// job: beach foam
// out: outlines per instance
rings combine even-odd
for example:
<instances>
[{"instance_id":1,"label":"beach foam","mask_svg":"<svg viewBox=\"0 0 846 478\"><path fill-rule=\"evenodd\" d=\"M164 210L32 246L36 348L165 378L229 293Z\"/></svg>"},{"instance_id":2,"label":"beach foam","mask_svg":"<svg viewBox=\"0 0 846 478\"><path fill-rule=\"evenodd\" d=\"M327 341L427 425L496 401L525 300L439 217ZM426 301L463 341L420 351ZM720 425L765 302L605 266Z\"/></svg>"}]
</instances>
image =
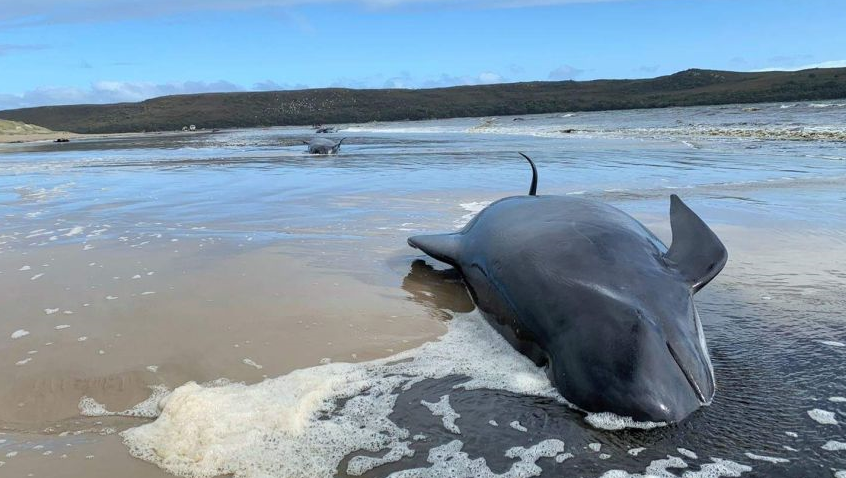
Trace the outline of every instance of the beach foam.
<instances>
[{"instance_id":1,"label":"beach foam","mask_svg":"<svg viewBox=\"0 0 846 478\"><path fill-rule=\"evenodd\" d=\"M846 450L846 442L842 442L831 440L822 446L822 449L829 451L842 451Z\"/></svg>"},{"instance_id":2,"label":"beach foam","mask_svg":"<svg viewBox=\"0 0 846 478\"><path fill-rule=\"evenodd\" d=\"M509 426L514 429L523 432L527 432L528 430L527 428L522 425L519 421L516 420L509 423Z\"/></svg>"},{"instance_id":3,"label":"beach foam","mask_svg":"<svg viewBox=\"0 0 846 478\"><path fill-rule=\"evenodd\" d=\"M76 226L72 228L64 235L67 237L72 237L83 233L84 231L84 227L80 226Z\"/></svg>"},{"instance_id":4,"label":"beach foam","mask_svg":"<svg viewBox=\"0 0 846 478\"><path fill-rule=\"evenodd\" d=\"M683 448L680 447L676 449L680 454L690 459L696 460L698 457L696 453L690 450Z\"/></svg>"},{"instance_id":5,"label":"beach foam","mask_svg":"<svg viewBox=\"0 0 846 478\"><path fill-rule=\"evenodd\" d=\"M650 463L643 474L632 474L622 470L611 470L603 474L600 478L651 478L676 477L677 475L671 472L669 468L680 469L688 468L688 464L680 458L668 455L666 459L655 460ZM752 471L751 467L728 460L724 460L719 458L711 458L712 462L703 464L698 471L687 471L681 476L684 478L708 478L731 477L740 477L742 473Z\"/></svg>"},{"instance_id":6,"label":"beach foam","mask_svg":"<svg viewBox=\"0 0 846 478\"><path fill-rule=\"evenodd\" d=\"M388 419L400 390L424 379L460 375L470 377L455 388L502 390L521 394L554 398L563 401L549 382L544 372L518 353L477 314L457 316L450 324L448 332L438 340L385 359L355 364L333 363L300 370L253 385L227 384L220 386L202 386L192 382L179 387L161 401L162 412L156 421L124 432L123 437L132 454L179 476L208 477L229 473L239 477L266 475L314 477L334 475L342 458L357 451L386 452L381 459L388 460L406 453L408 432ZM444 467L459 466L458 461L447 464L440 457L461 457L460 442L452 442L440 453L430 454L431 469L412 471L400 476L439 476ZM514 466L532 468L535 453L561 453L539 448L539 444L513 456L522 460ZM463 464L481 470L485 460L468 460ZM357 460L356 470L364 469L362 460ZM87 401L80 406L90 408L93 404Z\"/></svg>"},{"instance_id":7,"label":"beach foam","mask_svg":"<svg viewBox=\"0 0 846 478\"><path fill-rule=\"evenodd\" d=\"M620 416L609 412L604 412L600 413L590 413L585 416L585 421L595 428L609 430L620 430L626 428L650 429L662 426L666 426L666 422L638 422L629 417Z\"/></svg>"},{"instance_id":8,"label":"beach foam","mask_svg":"<svg viewBox=\"0 0 846 478\"><path fill-rule=\"evenodd\" d=\"M11 339L18 339L26 336L30 334L30 332L26 330L22 329L18 330L17 330L10 335Z\"/></svg>"},{"instance_id":9,"label":"beach foam","mask_svg":"<svg viewBox=\"0 0 846 478\"><path fill-rule=\"evenodd\" d=\"M668 469L672 468L679 469L687 468L687 463L680 458L668 455L666 459L653 460L647 467L644 474L631 474L622 470L611 470L604 473L600 478L640 478L663 477L669 477L676 476Z\"/></svg>"},{"instance_id":10,"label":"beach foam","mask_svg":"<svg viewBox=\"0 0 846 478\"><path fill-rule=\"evenodd\" d=\"M688 472L684 473L683 478L707 478L730 477L740 477L743 472L752 472L752 467L734 462L730 460L725 460L718 458L712 458L712 463L707 463L702 465L700 470L695 472Z\"/></svg>"},{"instance_id":11,"label":"beach foam","mask_svg":"<svg viewBox=\"0 0 846 478\"><path fill-rule=\"evenodd\" d=\"M843 342L826 340L820 340L819 342L825 345L837 347L846 347L846 346Z\"/></svg>"},{"instance_id":12,"label":"beach foam","mask_svg":"<svg viewBox=\"0 0 846 478\"><path fill-rule=\"evenodd\" d=\"M118 416L142 418L154 418L158 416L160 403L170 392L168 388L162 385L149 386L152 392L147 399L129 409L119 412L114 412L108 411L106 407L92 398L85 396L81 398L78 406L81 415L91 417Z\"/></svg>"},{"instance_id":13,"label":"beach foam","mask_svg":"<svg viewBox=\"0 0 846 478\"><path fill-rule=\"evenodd\" d=\"M572 458L575 456L571 453L561 453L555 457L555 461L558 463L562 463L567 460Z\"/></svg>"},{"instance_id":14,"label":"beach foam","mask_svg":"<svg viewBox=\"0 0 846 478\"><path fill-rule=\"evenodd\" d=\"M555 457L564 450L564 443L556 439L548 439L528 448L522 447L513 447L506 451L505 457L519 459L508 470L501 474L496 474L488 467L484 458L470 459L469 455L462 451L463 443L458 440L431 449L427 460L433 466L396 472L390 475L393 478L439 478L462 477L499 478L520 478L538 476L543 471L536 463L541 457L550 458Z\"/></svg>"},{"instance_id":15,"label":"beach foam","mask_svg":"<svg viewBox=\"0 0 846 478\"><path fill-rule=\"evenodd\" d=\"M776 464L781 463L787 463L791 460L783 458L767 456L754 454L750 452L746 452L745 455L749 458L754 460L763 461Z\"/></svg>"},{"instance_id":16,"label":"beach foam","mask_svg":"<svg viewBox=\"0 0 846 478\"><path fill-rule=\"evenodd\" d=\"M818 409L814 409L807 412L810 417L815 421L821 424L830 425L838 425L834 412Z\"/></svg>"}]
</instances>

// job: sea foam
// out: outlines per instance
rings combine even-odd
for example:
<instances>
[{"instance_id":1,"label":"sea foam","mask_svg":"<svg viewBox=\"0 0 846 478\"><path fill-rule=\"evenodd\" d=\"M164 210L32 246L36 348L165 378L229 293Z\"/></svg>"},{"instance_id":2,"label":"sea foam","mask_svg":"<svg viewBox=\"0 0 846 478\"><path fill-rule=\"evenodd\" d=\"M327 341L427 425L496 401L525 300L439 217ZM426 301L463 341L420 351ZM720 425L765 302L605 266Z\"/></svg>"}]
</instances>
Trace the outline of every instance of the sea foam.
<instances>
[{"instance_id":1,"label":"sea foam","mask_svg":"<svg viewBox=\"0 0 846 478\"><path fill-rule=\"evenodd\" d=\"M455 317L445 335L438 340L385 359L354 364L334 363L303 369L253 385L235 384L204 386L192 382L179 387L160 401L161 414L154 422L125 431L122 435L132 454L179 476L202 477L232 474L237 477L260 476L317 477L334 475L343 457L358 451L384 452L381 461L407 455L409 432L390 420L399 391L427 378L436 379L451 376L467 376L467 380L454 387L468 389L493 389L534 396L550 397L563 401L549 382L544 372L518 353L476 313ZM513 451L521 466L535 466L531 460L536 456L555 456L559 447ZM461 456L459 442L451 442L443 452L452 457ZM353 458L356 472L366 469L374 462ZM482 459L465 462L473 469L486 468ZM399 476L436 476L417 469ZM444 461L430 455L432 469L439 469ZM89 401L81 405L90 410L94 404Z\"/></svg>"}]
</instances>

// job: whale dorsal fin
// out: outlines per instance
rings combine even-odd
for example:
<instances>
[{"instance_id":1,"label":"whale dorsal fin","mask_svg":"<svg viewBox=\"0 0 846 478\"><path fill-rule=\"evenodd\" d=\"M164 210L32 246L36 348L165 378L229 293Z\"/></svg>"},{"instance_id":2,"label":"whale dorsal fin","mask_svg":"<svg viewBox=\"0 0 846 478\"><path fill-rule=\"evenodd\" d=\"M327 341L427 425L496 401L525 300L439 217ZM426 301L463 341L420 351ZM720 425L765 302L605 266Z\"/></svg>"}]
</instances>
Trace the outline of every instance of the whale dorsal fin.
<instances>
[{"instance_id":1,"label":"whale dorsal fin","mask_svg":"<svg viewBox=\"0 0 846 478\"><path fill-rule=\"evenodd\" d=\"M713 231L676 195L671 195L670 217L672 233L672 243L665 257L672 267L680 272L695 293L718 275L727 261L728 255L725 247Z\"/></svg>"},{"instance_id":2,"label":"whale dorsal fin","mask_svg":"<svg viewBox=\"0 0 846 478\"><path fill-rule=\"evenodd\" d=\"M520 152L519 154L528 161L531 167L532 171L532 179L528 195L532 196L536 196L538 175L536 167L534 163L531 158L524 153Z\"/></svg>"},{"instance_id":3,"label":"whale dorsal fin","mask_svg":"<svg viewBox=\"0 0 846 478\"><path fill-rule=\"evenodd\" d=\"M442 262L449 264L453 266L457 266L458 257L461 235L454 233L448 234L426 235L413 236L408 239L408 244L413 247L419 249L430 256Z\"/></svg>"}]
</instances>

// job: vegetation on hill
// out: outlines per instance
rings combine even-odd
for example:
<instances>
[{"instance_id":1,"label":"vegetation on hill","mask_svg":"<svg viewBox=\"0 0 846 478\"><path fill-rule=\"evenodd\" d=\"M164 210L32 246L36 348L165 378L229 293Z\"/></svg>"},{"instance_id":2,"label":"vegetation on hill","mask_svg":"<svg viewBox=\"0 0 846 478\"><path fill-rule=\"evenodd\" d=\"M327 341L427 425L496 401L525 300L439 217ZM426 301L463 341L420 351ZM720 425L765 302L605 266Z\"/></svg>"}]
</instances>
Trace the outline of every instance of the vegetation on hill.
<instances>
[{"instance_id":1,"label":"vegetation on hill","mask_svg":"<svg viewBox=\"0 0 846 478\"><path fill-rule=\"evenodd\" d=\"M572 111L583 111L779 101L817 100L846 98L846 68L805 70L796 72L765 72L745 73L694 69L652 79L534 82L428 89L343 89L335 88L288 91L221 93L166 96L135 103L96 105L53 106L0 111L0 118L27 122L53 129L85 133L103 133L174 130L193 124L200 128L217 128L432 119L438 118L533 114Z\"/></svg>"}]
</instances>

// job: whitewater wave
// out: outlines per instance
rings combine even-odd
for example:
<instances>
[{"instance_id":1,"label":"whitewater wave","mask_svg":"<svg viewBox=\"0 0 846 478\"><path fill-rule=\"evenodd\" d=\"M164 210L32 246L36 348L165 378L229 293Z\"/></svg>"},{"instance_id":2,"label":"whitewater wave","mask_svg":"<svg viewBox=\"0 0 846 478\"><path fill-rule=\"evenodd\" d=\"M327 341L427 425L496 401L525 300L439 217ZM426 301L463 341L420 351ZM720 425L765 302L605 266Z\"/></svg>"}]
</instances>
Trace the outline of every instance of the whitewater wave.
<instances>
[{"instance_id":1,"label":"whitewater wave","mask_svg":"<svg viewBox=\"0 0 846 478\"><path fill-rule=\"evenodd\" d=\"M846 103L812 103L808 105L811 108L833 108L846 107Z\"/></svg>"},{"instance_id":2,"label":"whitewater wave","mask_svg":"<svg viewBox=\"0 0 846 478\"><path fill-rule=\"evenodd\" d=\"M605 127L589 124L541 124L521 122L517 123L501 121L496 118L481 118L477 124L469 126L458 124L443 124L435 126L429 124L411 125L365 125L350 127L348 131L391 134L458 134L524 136L546 138L554 138L593 139L597 138L618 139L674 139L682 141L689 147L698 148L699 146L684 140L693 139L726 138L795 141L846 141L846 130L840 125L789 126L744 124L740 126L713 124L694 124L682 126L657 126L633 128L629 127ZM824 104L818 107L830 107L839 105ZM789 108L794 105L782 105L782 109Z\"/></svg>"}]
</instances>

